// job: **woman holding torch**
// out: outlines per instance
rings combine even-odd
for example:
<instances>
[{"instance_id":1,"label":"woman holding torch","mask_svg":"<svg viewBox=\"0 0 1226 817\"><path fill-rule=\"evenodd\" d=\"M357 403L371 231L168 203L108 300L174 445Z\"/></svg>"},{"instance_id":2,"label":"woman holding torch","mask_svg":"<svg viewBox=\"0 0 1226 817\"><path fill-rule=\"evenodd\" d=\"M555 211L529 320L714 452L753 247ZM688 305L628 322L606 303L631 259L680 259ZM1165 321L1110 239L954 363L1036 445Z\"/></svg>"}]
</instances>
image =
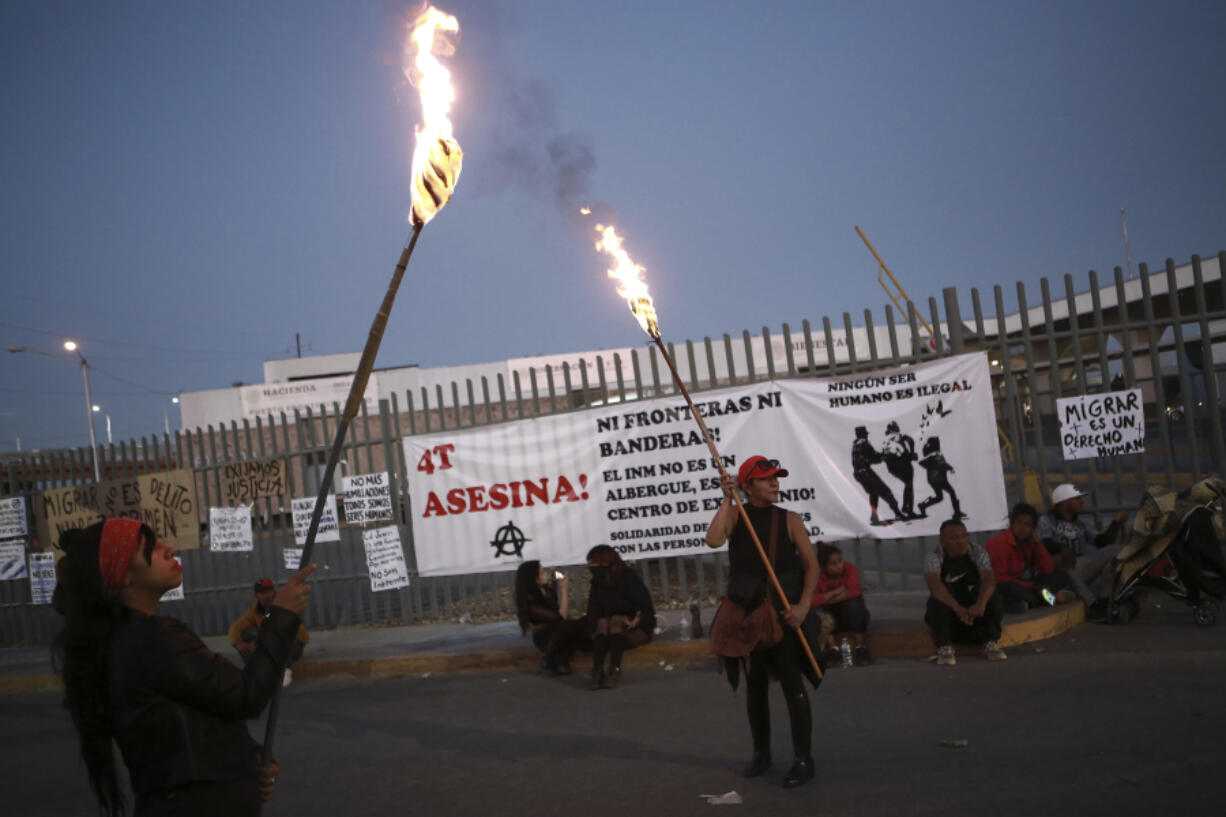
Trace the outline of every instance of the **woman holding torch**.
<instances>
[{"instance_id":1,"label":"woman holding torch","mask_svg":"<svg viewBox=\"0 0 1226 817\"><path fill-rule=\"evenodd\" d=\"M752 760L743 773L748 777L759 777L771 767L768 690L771 673L780 681L788 710L795 761L783 780L783 787L797 787L813 779L815 771L811 749L812 715L804 678L807 666L798 631L805 619L818 583L818 564L801 517L776 506L779 495L779 478L789 476L777 461L754 455L741 464L736 482L726 473L722 477L723 500L709 526L705 540L712 549L729 542L728 603L739 603L752 620L754 611L764 603L768 626L772 616L781 615L786 625L777 639L763 636L747 655L747 711L753 744ZM786 613L778 612L782 602L776 598L752 534L738 512L733 494L738 485L747 498L743 507L757 537L767 551L790 608ZM718 625L713 625L713 645L719 650Z\"/></svg>"},{"instance_id":2,"label":"woman holding torch","mask_svg":"<svg viewBox=\"0 0 1226 817\"><path fill-rule=\"evenodd\" d=\"M54 604L67 621L52 650L64 683L64 700L79 734L90 783L104 813L112 817L125 813L113 745L118 744L136 796L135 815L259 815L263 801L271 797L277 774L276 764L262 765L259 745L250 737L245 720L259 715L280 683L280 671L288 659L311 588L304 582L315 566L302 569L277 592L269 616L261 623L254 652L243 669L210 650L183 622L155 614L160 597L182 583L181 569L172 549L139 520L112 518L83 529L66 531L59 542L66 555L58 562Z\"/></svg>"}]
</instances>

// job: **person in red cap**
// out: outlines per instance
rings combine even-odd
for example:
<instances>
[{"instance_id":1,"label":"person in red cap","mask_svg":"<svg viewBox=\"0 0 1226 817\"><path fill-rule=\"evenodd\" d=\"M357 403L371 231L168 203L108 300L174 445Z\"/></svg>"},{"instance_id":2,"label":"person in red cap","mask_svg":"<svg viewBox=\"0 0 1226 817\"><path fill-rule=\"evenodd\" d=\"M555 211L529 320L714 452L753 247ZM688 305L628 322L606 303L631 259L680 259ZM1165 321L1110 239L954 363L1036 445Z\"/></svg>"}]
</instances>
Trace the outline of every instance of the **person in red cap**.
<instances>
[{"instance_id":1,"label":"person in red cap","mask_svg":"<svg viewBox=\"0 0 1226 817\"><path fill-rule=\"evenodd\" d=\"M707 530L706 543L716 549L728 541L730 569L728 597L748 611L758 607L761 599L768 599L777 612L783 606L774 596L765 566L749 531L732 501L738 486L744 494L743 507L760 543L771 558L773 569L791 605L785 617L782 640L773 646L753 648L747 659L747 711L753 745L752 760L743 773L748 777L759 777L771 768L770 727L768 691L771 675L779 679L788 709L795 763L783 778L784 787L800 786L812 779L815 771L811 748L812 714L803 676L808 663L797 633L809 610L818 582L818 567L814 551L801 517L776 506L779 496L779 478L789 474L777 461L754 455L741 463L736 484L728 474L722 484L724 498ZM735 667L728 672L735 689Z\"/></svg>"},{"instance_id":2,"label":"person in red cap","mask_svg":"<svg viewBox=\"0 0 1226 817\"><path fill-rule=\"evenodd\" d=\"M265 577L256 581L254 585L255 602L238 618L230 626L228 634L229 642L239 653L245 664L254 652L257 635L262 621L270 615L276 593L275 586L270 578ZM309 643L309 633L304 626L300 624L289 662L290 666L302 656L305 645ZM283 678L283 684L287 686L292 682L292 670L287 665Z\"/></svg>"},{"instance_id":3,"label":"person in red cap","mask_svg":"<svg viewBox=\"0 0 1226 817\"><path fill-rule=\"evenodd\" d=\"M53 644L53 656L64 685L64 701L79 735L90 784L104 814L114 817L126 811L114 750L117 744L129 775L137 815L260 815L262 802L271 798L278 770L275 763L263 764L259 745L250 737L245 720L259 716L275 690L311 590L305 582L315 565L302 569L275 595L271 614L262 624L254 653L243 670L211 650L183 622L155 614L162 594L182 584L181 568L171 548L138 520L114 518L62 534L53 605L65 618L65 626Z\"/></svg>"}]
</instances>

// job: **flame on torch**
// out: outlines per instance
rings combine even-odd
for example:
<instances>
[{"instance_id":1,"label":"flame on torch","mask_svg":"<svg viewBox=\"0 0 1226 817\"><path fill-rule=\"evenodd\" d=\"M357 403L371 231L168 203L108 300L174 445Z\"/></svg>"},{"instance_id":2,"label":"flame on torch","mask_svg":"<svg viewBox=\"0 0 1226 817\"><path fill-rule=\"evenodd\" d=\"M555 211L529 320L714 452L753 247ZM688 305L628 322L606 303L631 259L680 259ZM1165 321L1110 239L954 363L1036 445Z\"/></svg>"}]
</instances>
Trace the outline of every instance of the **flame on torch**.
<instances>
[{"instance_id":1,"label":"flame on torch","mask_svg":"<svg viewBox=\"0 0 1226 817\"><path fill-rule=\"evenodd\" d=\"M412 161L412 199L411 220L416 224L424 225L448 202L460 174L462 163L462 151L452 135L452 125L448 117L455 93L450 81L450 73L437 59L435 51L449 57L455 49L441 33L458 33L458 20L430 5L414 22L406 47L405 75L419 90L424 121L416 130L416 144Z\"/></svg>"},{"instance_id":2,"label":"flame on torch","mask_svg":"<svg viewBox=\"0 0 1226 817\"><path fill-rule=\"evenodd\" d=\"M596 249L613 257L617 266L606 271L608 276L618 281L617 293L626 299L632 312L645 332L654 339L659 339L660 334L657 315L645 281L641 278L645 269L632 260L622 246L622 239L612 226L597 225L596 230L601 239L596 243Z\"/></svg>"}]
</instances>

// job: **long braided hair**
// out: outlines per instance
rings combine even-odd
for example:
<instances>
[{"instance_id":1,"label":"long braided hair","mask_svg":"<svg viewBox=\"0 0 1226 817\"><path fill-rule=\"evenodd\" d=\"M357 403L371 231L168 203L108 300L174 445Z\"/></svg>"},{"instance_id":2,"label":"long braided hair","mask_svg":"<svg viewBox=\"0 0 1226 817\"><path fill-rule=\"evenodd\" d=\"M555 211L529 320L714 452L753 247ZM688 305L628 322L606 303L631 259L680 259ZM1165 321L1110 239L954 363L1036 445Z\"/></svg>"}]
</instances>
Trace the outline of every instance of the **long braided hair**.
<instances>
[{"instance_id":1,"label":"long braided hair","mask_svg":"<svg viewBox=\"0 0 1226 817\"><path fill-rule=\"evenodd\" d=\"M109 648L112 632L131 615L130 609L104 591L99 564L99 550L104 522L100 522L85 528L65 531L58 542L64 555L57 564L57 585L53 599L54 608L65 618L65 625L52 644L53 665L62 678L65 708L69 711L81 741L81 754L87 768L90 785L104 814L115 817L125 814L125 805L117 776L113 738L114 729L109 696ZM147 525L140 528L141 552L146 561L150 560L157 537Z\"/></svg>"}]
</instances>

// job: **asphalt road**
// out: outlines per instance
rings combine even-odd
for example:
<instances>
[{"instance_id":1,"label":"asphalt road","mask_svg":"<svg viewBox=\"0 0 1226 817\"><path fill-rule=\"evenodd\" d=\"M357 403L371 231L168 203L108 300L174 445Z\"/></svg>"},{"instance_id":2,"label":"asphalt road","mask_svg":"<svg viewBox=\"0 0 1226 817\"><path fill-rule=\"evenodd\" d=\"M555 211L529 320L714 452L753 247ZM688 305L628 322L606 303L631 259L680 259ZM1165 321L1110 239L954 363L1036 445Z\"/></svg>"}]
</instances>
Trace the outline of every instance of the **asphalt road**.
<instances>
[{"instance_id":1,"label":"asphalt road","mask_svg":"<svg viewBox=\"0 0 1226 817\"><path fill-rule=\"evenodd\" d=\"M1226 770L1226 618L1213 628L1195 628L1187 610L1168 600L1125 628L1088 624L1041 645L1015 648L1007 662L991 665L972 652L950 669L902 658L851 671L833 670L814 699L819 780L795 791L777 785L791 757L782 703L774 689L776 769L764 779L746 780L738 772L750 754L743 693L734 696L721 676L710 670L632 669L621 690L588 692L579 678L555 679L519 674L296 683L286 691L278 744L283 778L267 815L479 815L487 817L564 814L636 816L709 814L713 808L744 814L803 815L991 814L995 815L1216 815L1222 812L1217 776ZM4 769L4 813L14 815L94 814L72 732L55 693L0 698L0 769ZM699 795L738 791L743 805L709 807ZM947 740L967 740L966 748L943 748Z\"/></svg>"}]
</instances>

